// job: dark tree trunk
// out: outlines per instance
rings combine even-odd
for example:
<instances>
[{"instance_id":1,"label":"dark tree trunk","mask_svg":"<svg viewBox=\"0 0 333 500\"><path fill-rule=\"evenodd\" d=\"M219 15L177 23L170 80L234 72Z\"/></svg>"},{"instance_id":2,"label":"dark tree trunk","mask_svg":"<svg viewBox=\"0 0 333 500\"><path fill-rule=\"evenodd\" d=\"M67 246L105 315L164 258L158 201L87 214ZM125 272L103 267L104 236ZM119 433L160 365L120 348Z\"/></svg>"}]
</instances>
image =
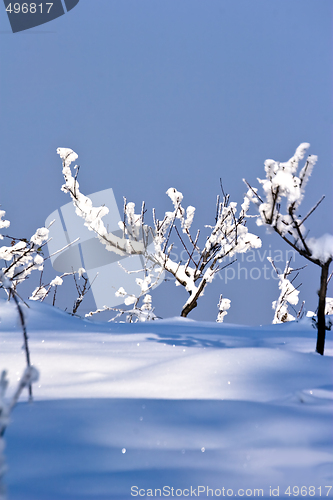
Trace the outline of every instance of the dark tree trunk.
<instances>
[{"instance_id":1,"label":"dark tree trunk","mask_svg":"<svg viewBox=\"0 0 333 500\"><path fill-rule=\"evenodd\" d=\"M197 299L198 299L205 288L207 282L206 279L203 279L199 287L194 295L191 295L191 301L184 307L183 308L181 312L181 317L187 317L187 316L193 309L197 307Z\"/></svg>"},{"instance_id":2,"label":"dark tree trunk","mask_svg":"<svg viewBox=\"0 0 333 500\"><path fill-rule=\"evenodd\" d=\"M330 260L321 266L321 271L320 288L318 293L319 297L318 311L317 316L317 330L318 328L317 337L317 341L316 350L319 354L324 355L325 337L326 333L325 314L325 307L327 288L327 283L329 267L331 261Z\"/></svg>"},{"instance_id":3,"label":"dark tree trunk","mask_svg":"<svg viewBox=\"0 0 333 500\"><path fill-rule=\"evenodd\" d=\"M187 317L188 314L196 307L197 307L197 301L195 300L191 302L184 307L181 313L181 317Z\"/></svg>"}]
</instances>

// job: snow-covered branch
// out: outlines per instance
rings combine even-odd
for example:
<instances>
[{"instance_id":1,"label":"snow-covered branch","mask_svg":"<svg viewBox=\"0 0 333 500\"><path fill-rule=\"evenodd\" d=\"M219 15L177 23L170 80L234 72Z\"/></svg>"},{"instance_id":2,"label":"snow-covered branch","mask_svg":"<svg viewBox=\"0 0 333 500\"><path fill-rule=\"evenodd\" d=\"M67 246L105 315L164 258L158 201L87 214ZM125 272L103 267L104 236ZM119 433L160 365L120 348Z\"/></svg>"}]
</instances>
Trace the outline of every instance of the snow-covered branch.
<instances>
[{"instance_id":1,"label":"snow-covered branch","mask_svg":"<svg viewBox=\"0 0 333 500\"><path fill-rule=\"evenodd\" d=\"M297 217L296 213L304 197L306 185L317 161L317 155L309 155L298 174L299 164L311 144L303 143L296 149L295 154L286 162L279 162L269 159L265 161L266 179L257 179L264 192L265 201L257 194L258 190L245 181L249 188L246 197L258 207L259 215L256 225L270 227L300 254L312 262L321 266L333 257L333 235L323 235L319 240L307 238L304 223L322 201L323 196L304 218Z\"/></svg>"},{"instance_id":2,"label":"snow-covered branch","mask_svg":"<svg viewBox=\"0 0 333 500\"><path fill-rule=\"evenodd\" d=\"M44 259L42 252L42 248L47 242L49 232L47 228L43 227L37 229L35 233L31 236L30 241L23 239L11 238L11 246L4 246L0 247L0 259L4 260L7 265L1 269L3 273L12 284L12 289L16 290L17 285L25 280L33 270L43 271ZM9 221L1 221L6 223L6 225L2 224L2 227L9 227ZM3 239L2 234L0 239Z\"/></svg>"},{"instance_id":3,"label":"snow-covered branch","mask_svg":"<svg viewBox=\"0 0 333 500\"><path fill-rule=\"evenodd\" d=\"M227 314L227 312L231 305L231 303L230 299L224 299L221 294L219 299L218 308L219 310L216 322L222 323L224 320L224 318Z\"/></svg>"},{"instance_id":4,"label":"snow-covered branch","mask_svg":"<svg viewBox=\"0 0 333 500\"><path fill-rule=\"evenodd\" d=\"M90 231L94 231L98 237L100 241L108 251L112 251L121 256L128 254L142 254L145 250L143 241L136 241L135 234L134 237L125 230L122 238L108 232L102 219L110 210L105 206L97 207L93 207L91 200L80 192L79 188L79 184L76 177L73 177L70 166L72 162L76 160L78 156L74 151L68 148L58 148L57 152L62 160L63 168L62 172L64 176L65 182L61 188L65 193L69 193L76 208L76 214L84 219L84 224ZM134 212L134 208L131 204L127 209L127 215L131 222L134 221L134 226L140 226L140 216L135 216Z\"/></svg>"},{"instance_id":5,"label":"snow-covered branch","mask_svg":"<svg viewBox=\"0 0 333 500\"><path fill-rule=\"evenodd\" d=\"M299 292L289 280L288 277L294 270L290 267L290 262L287 262L283 273L280 274L276 267L272 258L270 257L266 257L271 264L277 275L279 279L279 284L280 294L278 300L272 302L272 307L274 311L274 317L272 323L274 324L287 322L296 320L296 318L288 312L288 304L297 305L299 298Z\"/></svg>"},{"instance_id":6,"label":"snow-covered branch","mask_svg":"<svg viewBox=\"0 0 333 500\"><path fill-rule=\"evenodd\" d=\"M124 315L126 316L126 322L141 322L150 321L156 319L152 305L152 298L149 293L157 284L162 278L164 270L155 266L150 260L146 258L144 267L145 268L133 271L129 271L118 262L119 266L123 269L125 273L132 274L137 273L144 274L144 278L137 278L136 283L139 288L137 295L127 293L123 287L121 287L114 293L118 297L122 297L126 306L133 306L129 309L124 309L105 306L101 309L85 314L87 318L95 314L109 310L117 312L116 316L109 321L114 321Z\"/></svg>"}]
</instances>

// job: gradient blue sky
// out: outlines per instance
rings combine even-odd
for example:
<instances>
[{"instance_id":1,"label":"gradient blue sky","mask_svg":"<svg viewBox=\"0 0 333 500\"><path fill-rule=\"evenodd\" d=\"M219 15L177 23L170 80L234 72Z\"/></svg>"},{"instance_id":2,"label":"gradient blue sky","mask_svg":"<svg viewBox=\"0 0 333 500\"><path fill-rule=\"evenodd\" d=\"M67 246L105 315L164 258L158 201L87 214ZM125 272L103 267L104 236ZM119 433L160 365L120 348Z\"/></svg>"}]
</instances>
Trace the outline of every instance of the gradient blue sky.
<instances>
[{"instance_id":1,"label":"gradient blue sky","mask_svg":"<svg viewBox=\"0 0 333 500\"><path fill-rule=\"evenodd\" d=\"M263 165L265 158L287 161L301 142L311 142L311 153L318 155L319 160L309 184L302 214L325 193L327 199L307 223L313 237L332 230L332 0L181 0L80 0L79 4L67 14L47 24L12 35L4 7L0 8L0 54L1 169L0 202L11 222L10 235L30 236L49 214L70 200L60 189L62 183L61 164L55 150L58 146L73 148L79 155L81 189L86 194L112 187L121 209L123 196L139 204L145 199L148 209L155 207L160 216L171 207L166 191L171 185L184 193L184 204L191 204L198 208L193 228L213 223L220 176L232 200L241 203L244 191L243 176L253 183L264 174ZM277 283L273 280L234 279L226 286L218 277L209 287L197 309L190 315L194 319L215 320L219 293L233 300L226 321L237 323L269 323L272 317L271 302L278 296ZM170 282L157 288L153 298L157 314L164 317L178 315L187 293ZM310 310L316 307L316 292L319 282L319 269L310 264L297 281L303 283L300 296ZM263 238L263 250L288 249L276 235L268 235L252 223L248 226ZM247 266L262 268L262 261Z\"/></svg>"}]
</instances>

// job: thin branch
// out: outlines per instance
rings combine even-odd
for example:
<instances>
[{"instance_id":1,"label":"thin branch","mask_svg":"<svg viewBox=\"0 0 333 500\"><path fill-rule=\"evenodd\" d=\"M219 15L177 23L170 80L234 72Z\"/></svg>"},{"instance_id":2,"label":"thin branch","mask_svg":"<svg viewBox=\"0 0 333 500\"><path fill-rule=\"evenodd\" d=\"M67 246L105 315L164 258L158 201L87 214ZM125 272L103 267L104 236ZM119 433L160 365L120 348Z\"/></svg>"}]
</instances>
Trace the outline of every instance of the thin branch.
<instances>
[{"instance_id":1,"label":"thin branch","mask_svg":"<svg viewBox=\"0 0 333 500\"><path fill-rule=\"evenodd\" d=\"M303 245L304 249L307 254L311 256L311 252L308 247L302 234L300 230L300 228L294 216L293 210L290 206L289 210L289 214L294 224L294 226L301 241Z\"/></svg>"},{"instance_id":2,"label":"thin branch","mask_svg":"<svg viewBox=\"0 0 333 500\"><path fill-rule=\"evenodd\" d=\"M258 194L255 190L246 180L247 179L243 179L244 182L247 186L253 193L258 199L261 203L264 203L260 196Z\"/></svg>"},{"instance_id":3,"label":"thin branch","mask_svg":"<svg viewBox=\"0 0 333 500\"><path fill-rule=\"evenodd\" d=\"M187 248L187 247L182 238L179 232L177 227L175 225L175 229L178 236L183 246L189 257L189 260L192 261L195 266L196 266L196 264Z\"/></svg>"},{"instance_id":4,"label":"thin branch","mask_svg":"<svg viewBox=\"0 0 333 500\"><path fill-rule=\"evenodd\" d=\"M222 180L222 178L220 178L220 186L223 196L224 199L228 198L227 197L224 191Z\"/></svg>"},{"instance_id":5,"label":"thin branch","mask_svg":"<svg viewBox=\"0 0 333 500\"><path fill-rule=\"evenodd\" d=\"M305 303L304 299L301 305L301 308L299 310L297 314L297 318L298 320L301 316Z\"/></svg>"},{"instance_id":6,"label":"thin branch","mask_svg":"<svg viewBox=\"0 0 333 500\"><path fill-rule=\"evenodd\" d=\"M220 201L220 197L221 196L217 195L216 208L215 223L216 224L218 220L219 216L219 209Z\"/></svg>"},{"instance_id":7,"label":"thin branch","mask_svg":"<svg viewBox=\"0 0 333 500\"><path fill-rule=\"evenodd\" d=\"M323 195L319 201L316 204L308 213L299 224L299 228L307 219L316 209L324 199L325 197L325 195Z\"/></svg>"}]
</instances>

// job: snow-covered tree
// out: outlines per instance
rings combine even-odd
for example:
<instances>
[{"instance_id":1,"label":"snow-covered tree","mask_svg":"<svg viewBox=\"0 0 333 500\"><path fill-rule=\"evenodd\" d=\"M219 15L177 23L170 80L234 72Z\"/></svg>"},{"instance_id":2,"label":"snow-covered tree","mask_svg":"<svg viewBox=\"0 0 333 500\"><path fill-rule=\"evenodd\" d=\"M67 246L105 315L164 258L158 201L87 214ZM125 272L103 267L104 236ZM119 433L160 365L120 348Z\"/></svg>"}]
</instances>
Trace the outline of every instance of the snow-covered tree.
<instances>
[{"instance_id":1,"label":"snow-covered tree","mask_svg":"<svg viewBox=\"0 0 333 500\"><path fill-rule=\"evenodd\" d=\"M0 288L4 288L9 298L15 293L17 294L17 289L18 285L26 280L32 272L36 270L40 272L40 283L34 290L29 298L31 300L36 300L43 301L52 288L62 284L62 278L73 273L65 273L61 276L57 276L47 284L42 284L42 279L45 261L52 256L44 257L43 248L48 241L49 229L45 227L40 227L36 231L29 240L0 234L0 240L5 238L10 240L10 246L0 246L0 260L4 261L3 267L0 267L1 274L9 281L10 286L5 287L0 279ZM2 219L5 214L5 211L0 211L0 229L10 227L10 221ZM72 242L56 252L51 256L61 252L75 242Z\"/></svg>"},{"instance_id":2,"label":"snow-covered tree","mask_svg":"<svg viewBox=\"0 0 333 500\"><path fill-rule=\"evenodd\" d=\"M199 246L199 230L194 238L190 231L196 209L190 205L186 209L182 206L183 194L174 188L167 189L167 194L173 203L173 210L165 213L163 219L159 220L153 209L153 225L150 227L144 223L144 204L139 214L135 214L135 204L125 202L124 211L124 220L118 223L123 232L122 238L107 231L102 219L108 212L108 207L93 207L91 200L80 192L77 180L77 175L73 176L70 166L78 157L75 152L67 148L58 148L57 152L62 160L65 183L62 187L63 191L69 193L76 208L76 213L84 219L85 226L96 233L99 239L108 251L113 251L119 255L134 254L140 254L145 257L146 262L150 262L155 273L159 274L164 270L174 276L177 285L182 285L190 295L181 309L181 316L186 317L197 305L198 298L203 295L206 285L212 281L215 275L222 267L222 260L227 256L231 257L238 253L243 253L252 248L257 248L261 246L260 238L250 233L245 225L247 212L250 204L248 197L244 199L239 215L237 215L237 203L229 201L229 196L224 196L222 202L218 200L215 221L215 225L207 226L208 232L204 245ZM171 257L171 252L174 245L171 241L171 234L179 239L187 255L186 262L175 262ZM153 242L153 250L151 250L150 240Z\"/></svg>"},{"instance_id":3,"label":"snow-covered tree","mask_svg":"<svg viewBox=\"0 0 333 500\"><path fill-rule=\"evenodd\" d=\"M47 242L49 230L44 227L36 229L38 230L31 236L30 241L23 238L21 239L7 236L5 237L11 240L11 246L0 246L0 260L3 260L5 264L2 268L2 272L11 283L11 289L5 288L10 293L16 290L17 286L25 280L31 273L34 270L42 271L44 264L44 258L42 254L42 248ZM1 219L5 212L1 210L0 215L0 228L9 227L10 223L11 222ZM4 236L0 234L0 239L4 239Z\"/></svg>"},{"instance_id":4,"label":"snow-covered tree","mask_svg":"<svg viewBox=\"0 0 333 500\"><path fill-rule=\"evenodd\" d=\"M253 234L249 233L245 224L247 211L249 207L249 201L245 199L237 216L237 203L229 201L229 195L225 195L222 201L218 198L214 225L206 225L208 233L204 244L199 246L199 230L194 238L190 231L195 211L194 207L190 206L185 210L182 206L183 194L171 187L167 192L173 203L174 211L166 213L164 218L161 222L154 217L154 232L155 258L161 267L173 275L176 280L176 284L184 286L189 296L182 309L181 316L186 317L197 305L197 301L203 294L207 284L211 283L217 273L224 267L223 260L226 256L233 257L238 253L243 253L252 248L257 248L261 246L261 239ZM185 262L174 262L170 257L173 244L169 245L171 230L175 231L188 257Z\"/></svg>"},{"instance_id":5,"label":"snow-covered tree","mask_svg":"<svg viewBox=\"0 0 333 500\"><path fill-rule=\"evenodd\" d=\"M110 321L114 321L122 316L126 316L126 322L133 323L150 321L156 319L152 305L152 297L148 292L152 289L161 278L161 271L157 273L154 265L150 266L148 265L146 260L144 269L133 271L129 271L123 267L120 263L118 263L126 273L131 274L140 273L140 274L144 273L144 278L137 278L136 283L138 286L138 292L136 295L127 293L123 287L121 287L114 293L118 297L122 297L126 306L133 306L129 309L118 308L105 306L103 308L92 311L85 315L87 317L106 311L113 311L117 313Z\"/></svg>"},{"instance_id":6,"label":"snow-covered tree","mask_svg":"<svg viewBox=\"0 0 333 500\"><path fill-rule=\"evenodd\" d=\"M231 302L230 299L223 298L221 293L218 305L219 312L217 317L216 322L222 323L224 321L224 317L227 315L227 311L230 307L231 306Z\"/></svg>"},{"instance_id":7,"label":"snow-covered tree","mask_svg":"<svg viewBox=\"0 0 333 500\"><path fill-rule=\"evenodd\" d=\"M323 196L304 218L297 216L298 209L303 199L306 185L317 160L317 156L313 155L308 156L304 165L298 173L299 163L303 158L310 144L302 143L296 150L295 154L286 162L282 163L269 159L265 161L266 179L258 179L264 193L263 198L258 194L258 190L245 181L249 189L246 196L257 206L259 213L257 224L265 226L275 231L282 239L302 256L321 268L321 272L317 318L317 328L318 332L316 350L320 354L324 353L326 327L325 322L325 303L329 270L333 255L333 235L325 234L318 238L309 238L305 228L304 223L325 197ZM286 201L282 207L282 199Z\"/></svg>"},{"instance_id":8,"label":"snow-covered tree","mask_svg":"<svg viewBox=\"0 0 333 500\"><path fill-rule=\"evenodd\" d=\"M288 277L294 270L290 266L290 261L286 263L286 265L283 273L279 273L278 269L276 267L272 258L270 257L266 257L271 264L277 275L279 279L279 284L280 294L278 300L272 302L272 307L274 311L274 317L272 323L274 324L287 322L292 321L296 319L288 310L288 304L294 305L298 305L299 296L298 298L299 292L294 286L292 282L298 276L296 275L291 282Z\"/></svg>"},{"instance_id":9,"label":"snow-covered tree","mask_svg":"<svg viewBox=\"0 0 333 500\"><path fill-rule=\"evenodd\" d=\"M90 285L88 283L88 277L87 277L85 269L81 267L81 268L78 269L77 273L74 272L72 273L74 278L75 285L77 292L78 295L74 303L72 311L72 314L76 314L78 309L80 306L85 296L88 292L90 289L92 284L96 278L98 274L98 272L96 275L94 279ZM83 285L80 285L76 277L76 274L78 274L78 280L82 279L83 281Z\"/></svg>"},{"instance_id":10,"label":"snow-covered tree","mask_svg":"<svg viewBox=\"0 0 333 500\"><path fill-rule=\"evenodd\" d=\"M113 311L117 313L110 321L110 322L122 317L125 316L127 323L133 323L151 321L158 318L154 313L154 309L152 306L152 299L151 295L146 293L143 297L140 304L139 302L141 297L137 297L131 294L127 294L125 290L121 286L116 293L117 296L125 297L124 298L125 305L132 305L132 307L128 309L124 309L112 307L105 306L102 308L87 314L84 316L89 317L95 314L106 311Z\"/></svg>"},{"instance_id":11,"label":"snow-covered tree","mask_svg":"<svg viewBox=\"0 0 333 500\"><path fill-rule=\"evenodd\" d=\"M54 290L53 304L54 306L56 291L58 286L62 285L64 277L74 275L75 278L75 271L63 274L54 278L48 283L43 283L43 274L45 261L55 255L66 249L78 240L73 241L45 258L43 251L43 247L49 242L49 228L41 227L31 237L29 241L25 238L18 238L0 234L0 240L5 238L10 241L10 246L0 246L0 260L4 261L0 269L1 276L7 280L10 286L4 286L4 279L0 280L0 288L4 289L9 299L16 296L20 297L16 288L27 279L33 271L39 271L40 275L39 279L39 283L32 292L28 299L43 302L49 294L51 290ZM73 307L73 313L75 313L85 294L88 290L86 284L81 290L75 279L75 284L78 292L78 298ZM11 225L9 220L3 220L6 211L0 211L0 229L7 228ZM79 269L78 271L79 277L81 276Z\"/></svg>"}]
</instances>

